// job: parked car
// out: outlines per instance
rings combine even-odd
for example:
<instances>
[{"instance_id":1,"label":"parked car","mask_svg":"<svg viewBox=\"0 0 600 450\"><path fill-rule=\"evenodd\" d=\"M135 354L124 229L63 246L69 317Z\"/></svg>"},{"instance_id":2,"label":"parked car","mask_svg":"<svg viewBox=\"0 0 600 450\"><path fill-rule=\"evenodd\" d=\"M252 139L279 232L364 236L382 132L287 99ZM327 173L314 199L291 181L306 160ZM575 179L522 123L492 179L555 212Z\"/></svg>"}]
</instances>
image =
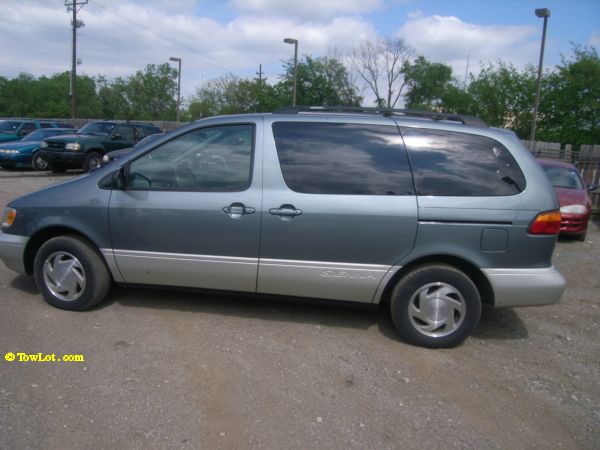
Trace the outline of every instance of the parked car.
<instances>
[{"instance_id":1,"label":"parked car","mask_svg":"<svg viewBox=\"0 0 600 450\"><path fill-rule=\"evenodd\" d=\"M596 185L587 187L581 177L577 168L569 162L558 160L539 159L538 161L546 173L556 193L560 204L561 220L560 234L572 236L581 241L585 241L589 221L591 213L592 205L591 200L588 194L588 190L594 190L598 187Z\"/></svg>"},{"instance_id":2,"label":"parked car","mask_svg":"<svg viewBox=\"0 0 600 450\"><path fill-rule=\"evenodd\" d=\"M130 147L112 151L105 154L102 158L101 165L104 166L128 154L134 150L143 146L151 142L164 135L164 133L156 133L147 136L141 140L132 147Z\"/></svg>"},{"instance_id":3,"label":"parked car","mask_svg":"<svg viewBox=\"0 0 600 450\"><path fill-rule=\"evenodd\" d=\"M47 304L70 310L88 310L106 297L112 283L172 286L389 305L396 331L409 342L428 347L447 347L459 344L477 327L483 302L498 307L543 305L559 301L566 281L551 261L560 225L559 204L544 171L512 132L491 128L476 118L438 113L412 113L398 110L292 107L271 113L213 117L188 124L84 177L75 178L11 201L3 214L0 257L9 268L32 275Z\"/></svg>"},{"instance_id":4,"label":"parked car","mask_svg":"<svg viewBox=\"0 0 600 450\"><path fill-rule=\"evenodd\" d=\"M0 120L0 143L20 140L25 136L38 129L51 128L56 128L69 127L67 123L52 121L24 120L14 120Z\"/></svg>"},{"instance_id":5,"label":"parked car","mask_svg":"<svg viewBox=\"0 0 600 450\"><path fill-rule=\"evenodd\" d=\"M162 132L159 128L151 124L143 123L111 121L100 121L87 124L75 134L56 137L43 141L40 154L48 161L49 167L53 172L63 172L69 169L82 169L86 171L100 167L103 155L110 151L130 147L143 138L149 135Z\"/></svg>"},{"instance_id":6,"label":"parked car","mask_svg":"<svg viewBox=\"0 0 600 450\"><path fill-rule=\"evenodd\" d=\"M20 140L8 143L0 144L0 165L3 169L19 167L31 167L36 170L47 170L47 163L39 154L40 147L42 139L60 135L73 133L77 130L73 128L43 128L32 132L27 135Z\"/></svg>"}]
</instances>

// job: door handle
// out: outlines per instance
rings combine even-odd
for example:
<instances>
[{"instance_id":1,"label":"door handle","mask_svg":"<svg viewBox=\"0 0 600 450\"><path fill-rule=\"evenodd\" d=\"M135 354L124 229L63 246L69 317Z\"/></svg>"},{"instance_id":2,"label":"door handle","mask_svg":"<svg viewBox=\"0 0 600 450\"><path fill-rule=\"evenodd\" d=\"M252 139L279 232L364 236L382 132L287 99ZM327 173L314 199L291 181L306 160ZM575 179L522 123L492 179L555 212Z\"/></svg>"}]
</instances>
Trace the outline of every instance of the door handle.
<instances>
[{"instance_id":1,"label":"door handle","mask_svg":"<svg viewBox=\"0 0 600 450\"><path fill-rule=\"evenodd\" d=\"M251 207L246 207L243 203L235 202L228 206L222 208L223 212L227 214L234 219L239 219L244 215L251 214L255 214L255 208Z\"/></svg>"},{"instance_id":2,"label":"door handle","mask_svg":"<svg viewBox=\"0 0 600 450\"><path fill-rule=\"evenodd\" d=\"M271 215L277 215L284 219L290 219L294 217L302 214L302 210L296 208L292 205L288 204L284 204L279 208L272 208L268 210Z\"/></svg>"}]
</instances>

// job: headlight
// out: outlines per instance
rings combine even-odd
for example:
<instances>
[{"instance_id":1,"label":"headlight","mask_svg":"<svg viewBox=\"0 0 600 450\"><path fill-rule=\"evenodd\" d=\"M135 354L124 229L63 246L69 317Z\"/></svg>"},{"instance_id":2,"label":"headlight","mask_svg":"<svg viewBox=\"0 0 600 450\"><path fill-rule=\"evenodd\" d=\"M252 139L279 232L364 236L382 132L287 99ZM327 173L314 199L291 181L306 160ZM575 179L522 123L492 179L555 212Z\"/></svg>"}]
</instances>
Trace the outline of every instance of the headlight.
<instances>
[{"instance_id":1,"label":"headlight","mask_svg":"<svg viewBox=\"0 0 600 450\"><path fill-rule=\"evenodd\" d=\"M586 214L588 211L586 206L584 205L568 205L560 208L560 212L563 214Z\"/></svg>"},{"instance_id":2,"label":"headlight","mask_svg":"<svg viewBox=\"0 0 600 450\"><path fill-rule=\"evenodd\" d=\"M19 150L13 149L0 149L0 153L7 154L19 154L20 152Z\"/></svg>"},{"instance_id":3,"label":"headlight","mask_svg":"<svg viewBox=\"0 0 600 450\"><path fill-rule=\"evenodd\" d=\"M44 141L42 141L40 145L40 148L47 148L48 146L48 144Z\"/></svg>"},{"instance_id":4,"label":"headlight","mask_svg":"<svg viewBox=\"0 0 600 450\"><path fill-rule=\"evenodd\" d=\"M15 208L8 207L4 209L2 217L2 228L6 228L10 227L13 223L16 217L17 212Z\"/></svg>"},{"instance_id":5,"label":"headlight","mask_svg":"<svg viewBox=\"0 0 600 450\"><path fill-rule=\"evenodd\" d=\"M81 144L77 143L68 143L65 145L65 149L68 150L79 151L81 148Z\"/></svg>"}]
</instances>

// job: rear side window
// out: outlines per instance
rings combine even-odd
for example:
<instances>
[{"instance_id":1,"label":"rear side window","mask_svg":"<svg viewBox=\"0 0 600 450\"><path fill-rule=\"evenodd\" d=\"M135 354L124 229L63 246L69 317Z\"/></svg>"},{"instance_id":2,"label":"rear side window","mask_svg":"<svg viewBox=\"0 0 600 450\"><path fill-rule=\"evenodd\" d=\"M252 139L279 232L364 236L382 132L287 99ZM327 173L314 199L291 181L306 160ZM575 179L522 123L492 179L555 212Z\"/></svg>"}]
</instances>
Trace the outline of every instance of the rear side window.
<instances>
[{"instance_id":1,"label":"rear side window","mask_svg":"<svg viewBox=\"0 0 600 450\"><path fill-rule=\"evenodd\" d=\"M440 196L508 196L520 193L525 188L525 180L523 174L509 151L501 144L491 138L463 133L433 130L400 128L408 152L413 171L417 195Z\"/></svg>"},{"instance_id":2,"label":"rear side window","mask_svg":"<svg viewBox=\"0 0 600 450\"><path fill-rule=\"evenodd\" d=\"M292 122L278 122L273 124L273 133L284 180L291 190L302 193L321 194L369 195L414 195L414 187L407 156L397 128L393 126L338 123Z\"/></svg>"}]
</instances>

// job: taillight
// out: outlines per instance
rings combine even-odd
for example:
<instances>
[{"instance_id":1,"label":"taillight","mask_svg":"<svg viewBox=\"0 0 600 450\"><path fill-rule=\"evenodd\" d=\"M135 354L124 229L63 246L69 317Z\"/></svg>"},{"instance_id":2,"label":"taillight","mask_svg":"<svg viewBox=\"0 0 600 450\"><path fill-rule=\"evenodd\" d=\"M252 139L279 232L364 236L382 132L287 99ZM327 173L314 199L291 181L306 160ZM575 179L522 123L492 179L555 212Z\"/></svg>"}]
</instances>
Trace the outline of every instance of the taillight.
<instances>
[{"instance_id":1,"label":"taillight","mask_svg":"<svg viewBox=\"0 0 600 450\"><path fill-rule=\"evenodd\" d=\"M537 215L530 226L528 231L530 234L541 235L549 235L558 234L560 229L561 221L561 215L559 211L555 210L554 211L544 212Z\"/></svg>"}]
</instances>

